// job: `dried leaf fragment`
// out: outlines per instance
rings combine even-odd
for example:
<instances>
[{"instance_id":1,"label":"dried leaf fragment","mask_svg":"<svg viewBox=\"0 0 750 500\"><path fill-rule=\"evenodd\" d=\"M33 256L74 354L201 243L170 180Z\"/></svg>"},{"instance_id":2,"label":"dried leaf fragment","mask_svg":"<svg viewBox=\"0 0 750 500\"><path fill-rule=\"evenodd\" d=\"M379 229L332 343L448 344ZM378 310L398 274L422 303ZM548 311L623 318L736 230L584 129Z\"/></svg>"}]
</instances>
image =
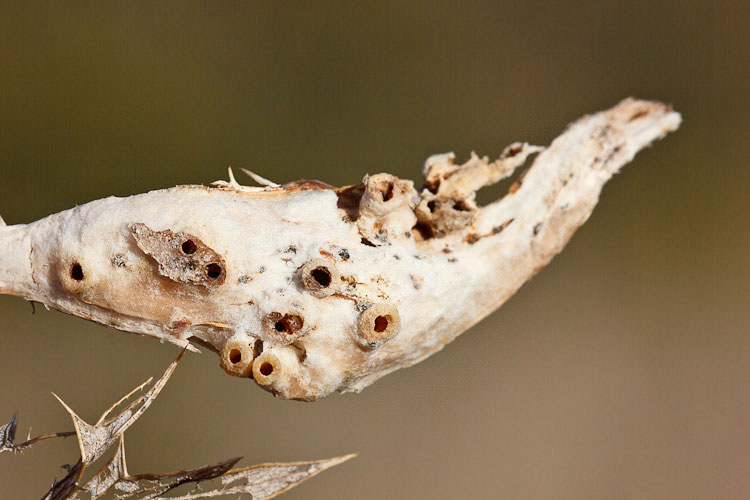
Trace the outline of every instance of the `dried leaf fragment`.
<instances>
[{"instance_id":1,"label":"dried leaf fragment","mask_svg":"<svg viewBox=\"0 0 750 500\"><path fill-rule=\"evenodd\" d=\"M150 379L138 386L108 408L94 426L88 424L58 398L73 419L76 432L43 435L18 445L14 443L18 419L16 413L8 423L0 427L0 451L17 451L36 442L49 438L77 434L82 457L72 465L63 466L68 471L63 478L54 482L42 500L93 500L109 494L117 500L124 499L157 500L171 498L185 499L243 495L249 495L254 500L274 497L326 469L355 456L349 455L316 461L262 464L244 468L232 469L242 457L233 458L207 465L168 473L130 474L126 463L124 441L124 431L141 416L159 394L173 372L182 355L184 349L149 391L135 400L117 414L110 417L118 407L150 383ZM116 452L91 478L84 482L82 478L88 466L103 455L115 442L119 443ZM193 484L192 489L178 496L168 495L171 491Z\"/></svg>"},{"instance_id":2,"label":"dried leaf fragment","mask_svg":"<svg viewBox=\"0 0 750 500\"><path fill-rule=\"evenodd\" d=\"M82 419L65 403L57 395L53 394L71 416L77 433L83 464L91 463L100 458L141 415L152 403L158 395L174 371L185 350L183 350L162 375L147 392L139 397L114 417L106 419L114 410L118 406L134 393L140 390L150 383L150 379L145 382L108 408L97 422L93 425L87 423Z\"/></svg>"}]
</instances>

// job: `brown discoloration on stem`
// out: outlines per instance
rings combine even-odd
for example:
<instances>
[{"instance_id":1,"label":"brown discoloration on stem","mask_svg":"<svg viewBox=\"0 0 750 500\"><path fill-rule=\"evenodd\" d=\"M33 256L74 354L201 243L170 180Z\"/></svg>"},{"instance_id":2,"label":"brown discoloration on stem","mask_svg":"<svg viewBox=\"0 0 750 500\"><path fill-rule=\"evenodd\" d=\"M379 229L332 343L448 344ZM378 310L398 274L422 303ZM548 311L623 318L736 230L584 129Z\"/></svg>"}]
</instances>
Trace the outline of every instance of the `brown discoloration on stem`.
<instances>
[{"instance_id":1,"label":"brown discoloration on stem","mask_svg":"<svg viewBox=\"0 0 750 500\"><path fill-rule=\"evenodd\" d=\"M205 244L198 238L183 232L176 233L169 229L161 231L154 231L142 223L132 223L128 226L140 249L158 263L159 272L170 279L183 283L197 284L209 287L220 285L224 283L226 276L224 259L220 255Z\"/></svg>"}]
</instances>

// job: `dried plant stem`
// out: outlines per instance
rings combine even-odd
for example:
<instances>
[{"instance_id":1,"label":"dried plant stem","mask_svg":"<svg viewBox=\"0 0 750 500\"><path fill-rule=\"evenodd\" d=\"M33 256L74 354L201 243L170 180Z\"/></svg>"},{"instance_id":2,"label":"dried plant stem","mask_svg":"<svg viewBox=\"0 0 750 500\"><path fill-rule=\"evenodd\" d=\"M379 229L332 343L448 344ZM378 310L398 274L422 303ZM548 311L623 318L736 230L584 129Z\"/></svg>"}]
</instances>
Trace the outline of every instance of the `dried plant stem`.
<instances>
[{"instance_id":1,"label":"dried plant stem","mask_svg":"<svg viewBox=\"0 0 750 500\"><path fill-rule=\"evenodd\" d=\"M358 391L389 372L414 364L438 350L493 311L565 246L572 234L591 214L604 184L641 149L679 127L681 116L662 103L627 99L610 109L573 122L547 149L520 143L511 144L494 163L474 155L463 165L454 165L452 154L431 156L424 165L425 188L416 190L413 183L384 173L365 177L359 185L337 188L315 181L298 181L281 186L254 175L263 187L243 187L233 178L215 183L217 187L181 186L131 197L98 200L26 225L0 227L0 293L14 294L122 330L144 334L190 348L194 341L219 353L222 367L232 376L251 377L264 388L281 397L313 401L334 391ZM476 190L506 178L538 152L533 164L502 199L483 207L476 205Z\"/></svg>"}]
</instances>

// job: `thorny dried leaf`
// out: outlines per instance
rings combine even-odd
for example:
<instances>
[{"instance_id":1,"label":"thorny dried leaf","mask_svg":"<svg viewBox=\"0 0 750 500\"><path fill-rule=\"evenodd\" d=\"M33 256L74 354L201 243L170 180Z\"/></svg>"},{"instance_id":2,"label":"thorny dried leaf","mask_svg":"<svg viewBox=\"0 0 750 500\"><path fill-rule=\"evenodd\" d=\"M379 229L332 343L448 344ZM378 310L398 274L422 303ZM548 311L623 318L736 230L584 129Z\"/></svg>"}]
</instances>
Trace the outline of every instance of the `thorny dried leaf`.
<instances>
[{"instance_id":1,"label":"thorny dried leaf","mask_svg":"<svg viewBox=\"0 0 750 500\"><path fill-rule=\"evenodd\" d=\"M158 395L170 377L183 354L184 349L149 391L135 400L115 416L108 418L119 406L151 382L150 378L108 408L94 425L88 424L55 395L73 419L76 431L43 435L18 444L14 442L18 419L16 412L9 423L0 427L0 451L18 451L40 440L77 434L82 457L75 464L64 466L68 473L60 480L55 481L42 500L94 500L109 494L117 500L152 500L181 499L185 500L233 495L248 495L254 500L272 498L330 467L343 462L355 455L350 455L317 461L263 464L231 470L242 457L233 458L209 465L169 473L129 475L127 468L124 445L124 431L140 417ZM81 486L81 479L87 466L102 456L115 442L119 442L116 452L101 468L97 473ZM194 484L193 488L180 496L162 496L186 484ZM201 489L200 485L217 480L221 482L208 489Z\"/></svg>"},{"instance_id":2,"label":"thorny dried leaf","mask_svg":"<svg viewBox=\"0 0 750 500\"><path fill-rule=\"evenodd\" d=\"M7 451L15 451L15 434L17 425L18 415L17 411L16 411L8 424L3 425L0 429L0 453Z\"/></svg>"},{"instance_id":3,"label":"thorny dried leaf","mask_svg":"<svg viewBox=\"0 0 750 500\"><path fill-rule=\"evenodd\" d=\"M124 440L122 436L117 451L110 461L73 496L77 500L92 500L100 497L109 492L114 491L114 498L121 499L130 498L147 499L158 498L162 495L178 487L188 483L196 483L213 479L224 474L241 459L235 458L202 467L164 474L145 474L132 476L128 474L125 457Z\"/></svg>"},{"instance_id":4,"label":"thorny dried leaf","mask_svg":"<svg viewBox=\"0 0 750 500\"><path fill-rule=\"evenodd\" d=\"M220 487L209 491L195 491L183 496L175 497L172 500L189 500L230 495L249 494L253 500L260 500L272 498L286 491L307 479L329 468L339 464L354 457L353 454L323 460L291 463L280 463L262 464L230 471L219 478L222 483Z\"/></svg>"},{"instance_id":5,"label":"thorny dried leaf","mask_svg":"<svg viewBox=\"0 0 750 500\"><path fill-rule=\"evenodd\" d=\"M64 466L68 472L61 480L53 482L51 489L46 493L42 500L64 500L70 498L75 498L78 481L84 469L84 464L80 458L73 466Z\"/></svg>"},{"instance_id":6,"label":"thorny dried leaf","mask_svg":"<svg viewBox=\"0 0 750 500\"><path fill-rule=\"evenodd\" d=\"M186 484L194 483L193 489L183 495L168 497L174 499L187 500L235 495L250 495L251 500L257 500L273 498L326 469L343 462L355 455L350 455L317 461L262 464L244 468L229 470L242 458L235 458L197 468L162 474L148 474L130 475L127 470L123 437L121 440L117 452L105 466L70 498L77 500L93 500L101 497L107 493L112 493L114 499L160 500L167 497L161 496ZM207 481L219 480L221 484L209 489L200 489ZM48 500L57 500L53 497Z\"/></svg>"},{"instance_id":7,"label":"thorny dried leaf","mask_svg":"<svg viewBox=\"0 0 750 500\"><path fill-rule=\"evenodd\" d=\"M15 444L15 436L18 419L18 414L16 411L9 423L0 427L0 453L8 451L16 452L20 452L34 444L43 440L59 437L66 437L76 435L73 431L53 433L41 435L33 438L29 437L25 442Z\"/></svg>"},{"instance_id":8,"label":"thorny dried leaf","mask_svg":"<svg viewBox=\"0 0 750 500\"><path fill-rule=\"evenodd\" d=\"M158 379L150 390L135 400L122 411L114 417L107 419L114 409L135 393L150 383L151 378L142 384L108 408L97 422L93 425L87 423L82 419L66 404L58 396L53 394L64 407L72 417L78 438L83 464L91 463L99 458L116 442L129 426L133 424L157 397L176 367L184 352L184 349L180 354L170 365L159 380Z\"/></svg>"}]
</instances>

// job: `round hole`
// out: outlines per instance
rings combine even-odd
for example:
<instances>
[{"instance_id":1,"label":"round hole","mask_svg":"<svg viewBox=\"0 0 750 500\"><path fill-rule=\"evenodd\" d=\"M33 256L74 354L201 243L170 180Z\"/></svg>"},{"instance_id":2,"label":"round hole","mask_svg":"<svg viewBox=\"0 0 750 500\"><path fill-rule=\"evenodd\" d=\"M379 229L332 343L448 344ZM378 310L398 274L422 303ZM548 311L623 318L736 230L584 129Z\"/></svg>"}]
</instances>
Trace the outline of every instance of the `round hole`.
<instances>
[{"instance_id":1,"label":"round hole","mask_svg":"<svg viewBox=\"0 0 750 500\"><path fill-rule=\"evenodd\" d=\"M196 252L197 248L197 246L193 240L189 239L182 243L182 244L181 248L183 253L188 254L192 254Z\"/></svg>"},{"instance_id":2,"label":"round hole","mask_svg":"<svg viewBox=\"0 0 750 500\"><path fill-rule=\"evenodd\" d=\"M275 330L279 332L283 332L287 330L287 326L283 320L278 320L280 321L275 322L274 326Z\"/></svg>"},{"instance_id":3,"label":"round hole","mask_svg":"<svg viewBox=\"0 0 750 500\"><path fill-rule=\"evenodd\" d=\"M74 280L79 281L83 280L84 276L82 268L80 264L78 263L74 263L71 268L70 273L71 278Z\"/></svg>"},{"instance_id":4,"label":"round hole","mask_svg":"<svg viewBox=\"0 0 750 500\"><path fill-rule=\"evenodd\" d=\"M374 330L379 333L381 333L385 331L388 327L389 322L387 317L383 316L377 316L375 319L374 326Z\"/></svg>"},{"instance_id":5,"label":"round hole","mask_svg":"<svg viewBox=\"0 0 750 500\"><path fill-rule=\"evenodd\" d=\"M206 266L206 273L208 277L213 279L217 278L221 275L222 269L220 265L215 263L212 263Z\"/></svg>"},{"instance_id":6,"label":"round hole","mask_svg":"<svg viewBox=\"0 0 750 500\"><path fill-rule=\"evenodd\" d=\"M230 352L229 357L231 364L235 364L239 363L242 359L242 352L237 349L232 349Z\"/></svg>"},{"instance_id":7,"label":"round hole","mask_svg":"<svg viewBox=\"0 0 750 500\"><path fill-rule=\"evenodd\" d=\"M435 200L432 200L427 203L427 206L430 212L434 212L439 205Z\"/></svg>"},{"instance_id":8,"label":"round hole","mask_svg":"<svg viewBox=\"0 0 750 500\"><path fill-rule=\"evenodd\" d=\"M329 286L331 282L331 276L330 272L327 268L323 267L318 267L311 272L311 275L313 278L320 286L324 288Z\"/></svg>"},{"instance_id":9,"label":"round hole","mask_svg":"<svg viewBox=\"0 0 750 500\"><path fill-rule=\"evenodd\" d=\"M388 183L386 190L382 193L383 199L386 202L392 199L393 197L394 186L393 183Z\"/></svg>"},{"instance_id":10,"label":"round hole","mask_svg":"<svg viewBox=\"0 0 750 500\"><path fill-rule=\"evenodd\" d=\"M273 371L273 369L274 369L272 364L268 362L263 362L259 370L261 374L265 376L269 376Z\"/></svg>"}]
</instances>

